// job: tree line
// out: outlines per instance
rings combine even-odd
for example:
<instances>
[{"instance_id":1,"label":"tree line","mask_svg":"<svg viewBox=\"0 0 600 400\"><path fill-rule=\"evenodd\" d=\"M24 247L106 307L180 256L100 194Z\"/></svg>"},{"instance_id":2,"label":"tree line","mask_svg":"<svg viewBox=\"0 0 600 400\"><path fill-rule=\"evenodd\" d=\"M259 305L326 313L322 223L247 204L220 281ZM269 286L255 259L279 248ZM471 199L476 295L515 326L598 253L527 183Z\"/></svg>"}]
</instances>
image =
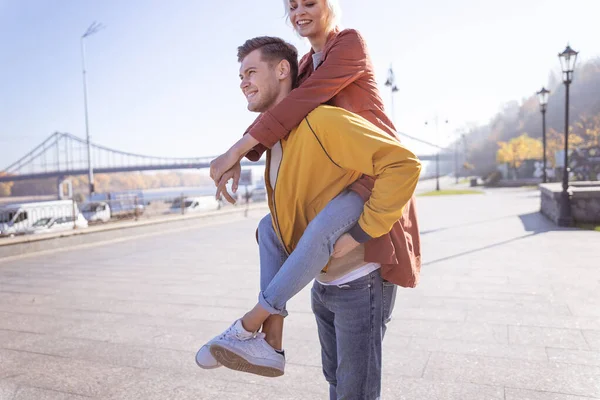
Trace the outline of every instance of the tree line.
<instances>
[{"instance_id":1,"label":"tree line","mask_svg":"<svg viewBox=\"0 0 600 400\"><path fill-rule=\"evenodd\" d=\"M132 173L98 174L94 175L95 189L98 192L121 191L137 189L141 190L148 189L171 187L192 186L199 186L211 184L212 180L207 176L197 173L184 173L177 171L172 172L160 173L148 173L136 172ZM19 196L52 195L57 193L58 183L56 179L42 179L38 180L19 181L4 183L0 183L0 197ZM74 194L80 193L86 194L88 190L88 176L73 176L68 178L72 183Z\"/></svg>"},{"instance_id":2,"label":"tree line","mask_svg":"<svg viewBox=\"0 0 600 400\"><path fill-rule=\"evenodd\" d=\"M525 159L542 159L542 118L537 97L534 93L520 102L514 101L505 104L502 110L493 117L488 124L478 126L472 125L464 128L466 141L465 148L466 163L476 175L485 176L495 171L498 163L508 163L513 168L518 168ZM570 90L570 110L569 145L570 149L600 146L600 57L579 66L576 70ZM564 148L565 88L560 77L552 73L548 87L551 91L546 112L547 124L547 158L549 167L554 167L556 162L555 157L556 152Z\"/></svg>"}]
</instances>

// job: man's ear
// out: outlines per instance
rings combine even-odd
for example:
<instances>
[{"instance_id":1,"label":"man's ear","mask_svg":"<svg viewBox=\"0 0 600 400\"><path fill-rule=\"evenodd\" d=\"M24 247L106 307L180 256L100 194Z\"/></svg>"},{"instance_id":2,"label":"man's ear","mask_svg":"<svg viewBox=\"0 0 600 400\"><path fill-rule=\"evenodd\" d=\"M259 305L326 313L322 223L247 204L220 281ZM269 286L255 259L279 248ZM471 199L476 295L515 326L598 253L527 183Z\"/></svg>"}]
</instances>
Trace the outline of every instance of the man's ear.
<instances>
[{"instance_id":1,"label":"man's ear","mask_svg":"<svg viewBox=\"0 0 600 400\"><path fill-rule=\"evenodd\" d=\"M285 59L280 61L277 67L277 73L278 79L283 80L289 77L291 72L291 68L290 63L286 60Z\"/></svg>"}]
</instances>

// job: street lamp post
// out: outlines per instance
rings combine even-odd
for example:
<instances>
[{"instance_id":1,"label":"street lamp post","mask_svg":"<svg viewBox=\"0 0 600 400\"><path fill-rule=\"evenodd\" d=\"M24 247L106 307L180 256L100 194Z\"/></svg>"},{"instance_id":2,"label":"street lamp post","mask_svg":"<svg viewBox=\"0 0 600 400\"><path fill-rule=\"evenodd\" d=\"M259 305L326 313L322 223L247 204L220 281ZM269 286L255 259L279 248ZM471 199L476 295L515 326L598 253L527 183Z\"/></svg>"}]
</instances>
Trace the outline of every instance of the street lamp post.
<instances>
[{"instance_id":1,"label":"street lamp post","mask_svg":"<svg viewBox=\"0 0 600 400\"><path fill-rule=\"evenodd\" d=\"M436 167L436 191L440 191L439 177L440 173L439 166L439 149L436 153L435 157ZM439 146L439 118L437 114L434 119L436 130L436 140L437 141ZM444 124L448 124L448 120L446 119ZM428 121L426 121L424 125L428 125Z\"/></svg>"},{"instance_id":2,"label":"street lamp post","mask_svg":"<svg viewBox=\"0 0 600 400\"><path fill-rule=\"evenodd\" d=\"M459 183L459 179L458 160L458 156L459 140L457 140L455 144L454 155L454 164L455 180L455 184L457 184Z\"/></svg>"},{"instance_id":3,"label":"street lamp post","mask_svg":"<svg viewBox=\"0 0 600 400\"><path fill-rule=\"evenodd\" d=\"M393 123L394 121L395 124L394 109L394 94L399 91L398 87L396 85L395 80L395 76L391 64L390 67L388 71L388 77L385 83L385 86L387 86L391 88L391 117Z\"/></svg>"},{"instance_id":4,"label":"street lamp post","mask_svg":"<svg viewBox=\"0 0 600 400\"><path fill-rule=\"evenodd\" d=\"M564 51L558 55L560 60L563 74L563 80L566 89L565 112L565 135L563 177L561 199L558 222L558 226L571 226L573 221L570 204L570 199L568 191L569 181L568 147L569 131L569 88L572 81L578 53L568 45Z\"/></svg>"},{"instance_id":5,"label":"street lamp post","mask_svg":"<svg viewBox=\"0 0 600 400\"><path fill-rule=\"evenodd\" d=\"M542 127L543 149L543 183L547 183L547 169L546 146L546 114L548 99L550 91L543 87L540 91L536 93L538 97L540 105L540 109L542 114Z\"/></svg>"},{"instance_id":6,"label":"street lamp post","mask_svg":"<svg viewBox=\"0 0 600 400\"><path fill-rule=\"evenodd\" d=\"M86 135L87 149L88 167L89 189L90 195L95 192L94 185L94 180L91 150L91 144L89 130L88 110L87 93L86 71L85 54L85 38L96 33L104 27L102 24L95 22L90 25L86 31L81 37L81 49L82 67L83 83L84 101L85 123Z\"/></svg>"}]
</instances>

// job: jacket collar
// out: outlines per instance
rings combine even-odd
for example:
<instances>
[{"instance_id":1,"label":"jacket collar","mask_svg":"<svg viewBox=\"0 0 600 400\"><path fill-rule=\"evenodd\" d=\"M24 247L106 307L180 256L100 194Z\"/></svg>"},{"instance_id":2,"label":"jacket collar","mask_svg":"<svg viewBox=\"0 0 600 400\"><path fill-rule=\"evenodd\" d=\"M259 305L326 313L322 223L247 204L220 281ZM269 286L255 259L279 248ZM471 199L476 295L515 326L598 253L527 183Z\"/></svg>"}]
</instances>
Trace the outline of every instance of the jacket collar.
<instances>
[{"instance_id":1,"label":"jacket collar","mask_svg":"<svg viewBox=\"0 0 600 400\"><path fill-rule=\"evenodd\" d=\"M340 33L340 29L336 26L328 35L326 41L326 42L323 48L322 53L326 54L329 50L334 41L335 37ZM309 52L312 60L312 55L316 53L315 52L311 46L311 48Z\"/></svg>"},{"instance_id":2,"label":"jacket collar","mask_svg":"<svg viewBox=\"0 0 600 400\"><path fill-rule=\"evenodd\" d=\"M309 52L300 60L299 66L299 70L298 83L302 83L307 77L311 75L314 69L313 66L313 55L316 52L311 48ZM326 58L326 55L335 41L335 39L340 32L340 28L336 27L329 33L327 38L326 43L322 51L323 55L322 59Z\"/></svg>"}]
</instances>

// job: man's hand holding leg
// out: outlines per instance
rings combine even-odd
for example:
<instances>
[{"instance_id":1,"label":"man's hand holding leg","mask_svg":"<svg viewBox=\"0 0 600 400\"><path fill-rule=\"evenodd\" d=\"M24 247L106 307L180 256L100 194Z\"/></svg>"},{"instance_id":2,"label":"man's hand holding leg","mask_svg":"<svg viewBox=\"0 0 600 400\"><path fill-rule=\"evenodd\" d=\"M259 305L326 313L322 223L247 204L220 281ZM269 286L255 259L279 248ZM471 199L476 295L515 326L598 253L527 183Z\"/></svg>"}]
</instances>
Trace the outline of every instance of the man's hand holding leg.
<instances>
[{"instance_id":1,"label":"man's hand holding leg","mask_svg":"<svg viewBox=\"0 0 600 400\"><path fill-rule=\"evenodd\" d=\"M222 194L230 204L235 204L236 202L235 198L227 191L226 185L229 180L233 179L232 186L232 190L234 194L237 192L240 177L241 173L241 166L238 160L233 167L225 172L221 177L217 185L216 199L219 199Z\"/></svg>"}]
</instances>

